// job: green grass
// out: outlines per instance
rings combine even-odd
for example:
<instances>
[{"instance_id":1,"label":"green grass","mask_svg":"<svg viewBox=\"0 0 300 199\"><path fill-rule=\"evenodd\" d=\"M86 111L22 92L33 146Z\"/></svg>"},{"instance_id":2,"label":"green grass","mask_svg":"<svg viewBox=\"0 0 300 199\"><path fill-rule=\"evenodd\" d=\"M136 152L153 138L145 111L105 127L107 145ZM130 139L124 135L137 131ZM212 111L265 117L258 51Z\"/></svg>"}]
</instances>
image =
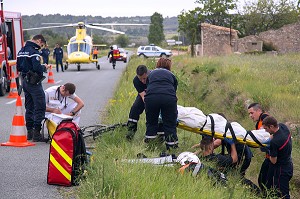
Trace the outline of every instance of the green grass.
<instances>
[{"instance_id":1,"label":"green grass","mask_svg":"<svg viewBox=\"0 0 300 199\"><path fill-rule=\"evenodd\" d=\"M202 110L205 114L223 112L232 121L237 121L247 129L253 129L254 124L248 116L246 107L248 103L256 101L262 103L272 115L282 122L287 122L293 126L293 148L294 176L291 182L291 192L295 199L300 183L300 160L299 133L300 123L299 119L300 79L300 54L282 56L252 55L236 55L224 57L202 58L192 58L185 56L172 57L172 70L179 80L178 94L178 104L185 106L193 106ZM161 151L166 147L161 145L150 148L143 142L145 130L145 114L142 114L136 135L131 143L125 140L126 128L121 128L105 134L96 140L96 147L93 151L92 161L87 171L86 177L76 191L77 198L178 198L258 198L246 188L242 186L234 173L229 174L229 183L227 187L213 185L212 181L204 174L194 177L188 174L181 175L178 171L178 166L172 167L125 163L121 160L136 158L136 154L143 153L149 157L157 157ZM109 124L127 121L130 108L137 94L132 84L132 80L135 74L135 68L142 63L150 68L155 68L156 59L140 59L133 56L118 85L114 97L109 102L102 120ZM192 151L191 146L200 141L200 135L178 129L179 149L172 151L177 154L184 151ZM250 167L247 171L247 177L256 183L258 174L264 155L259 149L253 149L254 157Z\"/></svg>"}]
</instances>

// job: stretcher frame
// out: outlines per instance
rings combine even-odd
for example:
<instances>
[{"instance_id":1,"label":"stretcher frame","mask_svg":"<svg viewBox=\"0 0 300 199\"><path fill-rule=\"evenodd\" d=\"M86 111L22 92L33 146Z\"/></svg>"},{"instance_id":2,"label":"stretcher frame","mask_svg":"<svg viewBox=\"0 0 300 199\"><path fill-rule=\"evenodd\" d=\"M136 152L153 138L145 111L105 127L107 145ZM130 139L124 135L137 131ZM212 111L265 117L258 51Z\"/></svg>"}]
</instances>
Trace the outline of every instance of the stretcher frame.
<instances>
[{"instance_id":1,"label":"stretcher frame","mask_svg":"<svg viewBox=\"0 0 300 199\"><path fill-rule=\"evenodd\" d=\"M188 131L198 134L205 135L213 136L215 138L224 140L224 133L214 132L214 136L213 133L211 131L207 130L202 130L199 128L194 128L187 126L182 123L179 122L177 126L177 128L179 128ZM250 140L244 139L248 137L247 136L243 139L238 137L233 138L232 136L225 136L228 138L235 139L238 143L243 144L245 144L249 146L249 147L256 148L268 146L265 144L263 144L258 141L259 142L257 142Z\"/></svg>"}]
</instances>

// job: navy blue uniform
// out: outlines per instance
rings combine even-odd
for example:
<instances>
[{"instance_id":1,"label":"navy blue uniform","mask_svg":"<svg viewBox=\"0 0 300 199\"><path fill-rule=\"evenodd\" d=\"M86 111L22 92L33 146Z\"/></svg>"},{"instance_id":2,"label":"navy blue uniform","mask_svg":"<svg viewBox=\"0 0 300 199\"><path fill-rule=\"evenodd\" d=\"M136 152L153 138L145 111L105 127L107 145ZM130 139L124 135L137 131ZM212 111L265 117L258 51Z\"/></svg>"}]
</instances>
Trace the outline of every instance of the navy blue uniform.
<instances>
[{"instance_id":1,"label":"navy blue uniform","mask_svg":"<svg viewBox=\"0 0 300 199\"><path fill-rule=\"evenodd\" d=\"M50 51L48 48L43 48L40 53L40 54L43 58L43 62L44 64L48 64L49 63L49 59Z\"/></svg>"},{"instance_id":2,"label":"navy blue uniform","mask_svg":"<svg viewBox=\"0 0 300 199\"><path fill-rule=\"evenodd\" d=\"M60 47L56 47L55 49L54 47L53 54L54 59L55 57L56 63L56 70L58 73L59 69L58 66L60 63L61 67L61 70L64 71L63 66L62 60L63 58L63 49Z\"/></svg>"},{"instance_id":3,"label":"navy blue uniform","mask_svg":"<svg viewBox=\"0 0 300 199\"><path fill-rule=\"evenodd\" d=\"M277 157L277 162L274 164L270 162L268 171L267 176L267 181L266 186L268 189L275 188L279 190L277 197L288 199L290 198L289 191L289 182L293 175L293 166L291 154L292 150L292 145L291 134L288 128L283 124L279 124L279 130L273 134L273 137L270 142L270 157Z\"/></svg>"},{"instance_id":4,"label":"navy blue uniform","mask_svg":"<svg viewBox=\"0 0 300 199\"><path fill-rule=\"evenodd\" d=\"M131 130L135 132L137 129L137 123L139 119L145 108L145 105L143 100L142 97L138 94L130 110L128 122L128 125L129 129L127 130ZM133 82L134 86L138 93L143 93L141 92L146 91L147 86L141 82L137 76L134 77ZM129 124L130 122L130 126Z\"/></svg>"},{"instance_id":5,"label":"navy blue uniform","mask_svg":"<svg viewBox=\"0 0 300 199\"><path fill-rule=\"evenodd\" d=\"M37 73L41 78L46 70L45 66L41 65L40 61L41 61L39 53L40 46L31 41L27 41L24 47L18 52L17 59L17 68L21 73L23 79L22 83L25 96L25 104L26 114L25 112L26 126L27 130L32 130L33 128L37 130L41 130L41 123L44 118L46 108L44 91L41 83L37 84L31 84L24 80L26 74L30 71Z\"/></svg>"},{"instance_id":6,"label":"navy blue uniform","mask_svg":"<svg viewBox=\"0 0 300 199\"><path fill-rule=\"evenodd\" d=\"M177 99L176 92L178 83L176 78L173 73L166 69L162 68L158 68L150 72L148 76L147 81L147 89L145 97L146 123L147 128L146 133L145 140L149 140L157 138L157 133L159 129L158 122L158 118L160 113L161 113L163 124L163 130L165 134L166 144L167 150L171 147L177 147L178 143L177 130L176 132L177 118Z\"/></svg>"}]
</instances>

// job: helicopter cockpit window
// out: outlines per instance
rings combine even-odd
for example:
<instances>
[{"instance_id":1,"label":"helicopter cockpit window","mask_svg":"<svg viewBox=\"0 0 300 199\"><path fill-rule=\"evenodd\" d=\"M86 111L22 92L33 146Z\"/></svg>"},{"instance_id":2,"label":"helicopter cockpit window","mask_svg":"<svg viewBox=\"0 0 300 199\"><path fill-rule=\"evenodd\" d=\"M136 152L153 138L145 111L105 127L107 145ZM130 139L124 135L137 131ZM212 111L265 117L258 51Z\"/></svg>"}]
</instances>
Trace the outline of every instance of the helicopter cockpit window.
<instances>
[{"instance_id":1,"label":"helicopter cockpit window","mask_svg":"<svg viewBox=\"0 0 300 199\"><path fill-rule=\"evenodd\" d=\"M74 52L77 52L78 50L78 43L72 43L74 44L70 44L68 47L68 54L70 54Z\"/></svg>"},{"instance_id":2,"label":"helicopter cockpit window","mask_svg":"<svg viewBox=\"0 0 300 199\"><path fill-rule=\"evenodd\" d=\"M90 54L91 50L91 48L89 44L85 43L80 43L79 46L79 51L86 52L84 53Z\"/></svg>"}]
</instances>

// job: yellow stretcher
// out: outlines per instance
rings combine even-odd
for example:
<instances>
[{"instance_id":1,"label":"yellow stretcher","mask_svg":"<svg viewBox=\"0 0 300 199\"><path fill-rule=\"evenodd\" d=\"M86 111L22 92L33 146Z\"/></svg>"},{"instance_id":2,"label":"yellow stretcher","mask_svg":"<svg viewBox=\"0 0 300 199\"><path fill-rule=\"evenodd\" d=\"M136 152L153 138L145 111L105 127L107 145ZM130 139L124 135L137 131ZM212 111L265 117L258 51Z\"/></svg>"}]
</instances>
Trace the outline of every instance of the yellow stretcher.
<instances>
[{"instance_id":1,"label":"yellow stretcher","mask_svg":"<svg viewBox=\"0 0 300 199\"><path fill-rule=\"evenodd\" d=\"M212 132L207 130L202 130L201 132L200 128L192 128L181 123L178 123L177 127L181 129L189 131L194 133L206 135L212 136ZM266 146L266 144L257 143L257 142L250 140L245 140L241 138L237 137L236 138L237 142L239 143L248 145L249 147L258 148L264 146ZM215 132L214 137L214 138L223 139L224 139L223 134L221 133ZM232 136L228 136L228 138L232 138Z\"/></svg>"}]
</instances>

